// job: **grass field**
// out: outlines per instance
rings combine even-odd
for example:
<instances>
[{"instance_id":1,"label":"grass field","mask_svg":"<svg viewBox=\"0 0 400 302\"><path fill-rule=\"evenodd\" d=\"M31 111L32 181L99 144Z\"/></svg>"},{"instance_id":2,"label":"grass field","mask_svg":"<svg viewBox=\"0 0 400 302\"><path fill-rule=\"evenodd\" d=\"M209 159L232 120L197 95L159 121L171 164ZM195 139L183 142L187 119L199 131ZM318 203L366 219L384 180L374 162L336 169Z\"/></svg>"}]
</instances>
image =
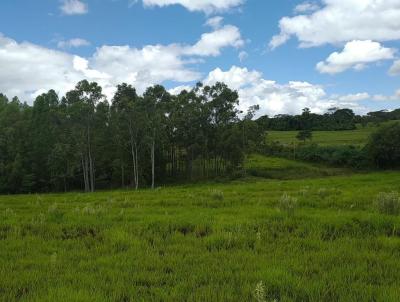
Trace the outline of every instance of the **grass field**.
<instances>
[{"instance_id":1,"label":"grass field","mask_svg":"<svg viewBox=\"0 0 400 302\"><path fill-rule=\"evenodd\" d=\"M224 184L206 184L165 188L135 192L121 191L80 194L0 196L0 301L274 301L398 301L400 294L400 217L380 214L373 204L378 192L400 191L400 172L382 173L283 181L279 180L252 179Z\"/></svg>"},{"instance_id":2,"label":"grass field","mask_svg":"<svg viewBox=\"0 0 400 302\"><path fill-rule=\"evenodd\" d=\"M313 131L313 135L312 142L317 143L324 146L333 145L363 145L366 143L369 136L376 128L372 127L361 128L361 129L341 131ZM273 141L278 141L282 143L287 145L300 142L295 138L299 131L267 131L268 135L266 140Z\"/></svg>"},{"instance_id":3,"label":"grass field","mask_svg":"<svg viewBox=\"0 0 400 302\"><path fill-rule=\"evenodd\" d=\"M252 154L246 159L245 163L246 175L249 176L261 177L271 179L280 179L284 180L291 179L316 178L326 176L349 174L349 170L341 168L329 167L321 165L274 157L267 157L256 154Z\"/></svg>"},{"instance_id":4,"label":"grass field","mask_svg":"<svg viewBox=\"0 0 400 302\"><path fill-rule=\"evenodd\" d=\"M378 125L370 124L365 127L361 127L361 125L358 125L356 130L336 131L312 131L313 135L312 142L323 146L336 145L354 145L363 146L367 142L368 138L372 133L378 129ZM299 131L267 131L267 140L272 141L277 141L283 144L287 145L291 145L300 142L295 138ZM389 121L388 123L394 123L399 121Z\"/></svg>"}]
</instances>

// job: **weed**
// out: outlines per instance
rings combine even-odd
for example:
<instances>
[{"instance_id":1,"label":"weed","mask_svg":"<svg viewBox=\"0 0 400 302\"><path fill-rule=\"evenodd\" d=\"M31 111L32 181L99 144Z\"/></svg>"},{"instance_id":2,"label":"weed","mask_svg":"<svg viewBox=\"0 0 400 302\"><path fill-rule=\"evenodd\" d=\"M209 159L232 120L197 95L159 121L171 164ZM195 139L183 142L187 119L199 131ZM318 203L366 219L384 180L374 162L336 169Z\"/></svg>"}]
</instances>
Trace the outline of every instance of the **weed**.
<instances>
[{"instance_id":1,"label":"weed","mask_svg":"<svg viewBox=\"0 0 400 302\"><path fill-rule=\"evenodd\" d=\"M375 200L375 205L380 213L382 214L395 215L399 215L400 211L400 197L398 193L396 192L386 193L382 192L377 195L377 196Z\"/></svg>"},{"instance_id":2,"label":"weed","mask_svg":"<svg viewBox=\"0 0 400 302\"><path fill-rule=\"evenodd\" d=\"M284 193L280 199L278 205L279 209L283 212L284 212L289 216L293 216L298 205L298 201L297 198L291 196L286 193Z\"/></svg>"},{"instance_id":3,"label":"weed","mask_svg":"<svg viewBox=\"0 0 400 302\"><path fill-rule=\"evenodd\" d=\"M223 201L224 199L224 193L221 191L215 189L210 191L210 195L213 200L219 201Z\"/></svg>"},{"instance_id":4,"label":"weed","mask_svg":"<svg viewBox=\"0 0 400 302\"><path fill-rule=\"evenodd\" d=\"M254 291L254 296L257 302L266 302L266 293L264 285L262 281L260 281L256 286L255 290Z\"/></svg>"}]
</instances>

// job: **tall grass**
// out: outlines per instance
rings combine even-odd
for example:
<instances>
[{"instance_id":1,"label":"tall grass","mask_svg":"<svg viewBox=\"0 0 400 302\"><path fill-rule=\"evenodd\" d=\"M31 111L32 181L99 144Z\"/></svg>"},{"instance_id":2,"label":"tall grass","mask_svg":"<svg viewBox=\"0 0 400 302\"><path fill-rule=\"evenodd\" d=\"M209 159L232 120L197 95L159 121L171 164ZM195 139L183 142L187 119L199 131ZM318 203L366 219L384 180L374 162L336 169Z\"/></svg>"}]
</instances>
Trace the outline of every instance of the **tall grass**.
<instances>
[{"instance_id":1,"label":"tall grass","mask_svg":"<svg viewBox=\"0 0 400 302\"><path fill-rule=\"evenodd\" d=\"M229 184L202 184L138 192L120 191L79 194L0 196L0 301L269 301L397 301L400 294L400 216L383 214L376 207L376 197L381 192L399 192L400 173L380 173L374 174L284 181L252 179L246 182L236 181ZM294 201L294 214L279 209L279 203L282 199Z\"/></svg>"}]
</instances>

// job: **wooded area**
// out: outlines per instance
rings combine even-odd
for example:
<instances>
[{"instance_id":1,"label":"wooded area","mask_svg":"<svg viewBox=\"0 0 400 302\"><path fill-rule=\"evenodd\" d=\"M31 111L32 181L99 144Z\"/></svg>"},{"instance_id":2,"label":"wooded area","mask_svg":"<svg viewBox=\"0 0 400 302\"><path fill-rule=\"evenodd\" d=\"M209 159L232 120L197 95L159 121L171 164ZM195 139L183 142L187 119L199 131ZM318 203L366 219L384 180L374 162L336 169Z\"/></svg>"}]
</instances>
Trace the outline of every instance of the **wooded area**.
<instances>
[{"instance_id":1,"label":"wooded area","mask_svg":"<svg viewBox=\"0 0 400 302\"><path fill-rule=\"evenodd\" d=\"M360 120L371 120L377 122L397 116L393 113L378 112L362 117L355 115L352 110L335 108L322 115L311 113L307 107L297 116L281 115L271 118L265 116L253 121L259 106L251 106L246 114L238 110L239 95L222 82L208 87L199 83L190 91L183 90L179 95L171 95L163 86L157 85L148 88L143 95L138 95L134 87L121 83L110 103L102 93L102 88L95 82L90 83L86 80L79 83L61 99L53 89L37 97L32 106L22 102L15 97L11 100L0 93L0 193L23 193L80 190L92 193L95 189L152 187L171 182L208 179L241 171L245 154L251 151L265 150L271 147L265 142L265 131L269 129L298 129L302 130L329 129L334 130L353 129ZM357 154L356 162L361 162Z\"/></svg>"},{"instance_id":2,"label":"wooded area","mask_svg":"<svg viewBox=\"0 0 400 302\"><path fill-rule=\"evenodd\" d=\"M96 83L82 81L71 91L61 98L52 90L37 97L32 107L15 98L9 101L4 95L0 95L0 193L40 192L78 190L83 189L87 192L100 188L132 187L136 188L148 186L155 187L156 183L172 181L181 179L208 178L224 174L235 169L242 164L244 150L251 140L262 141L262 131L251 131L257 138L248 135L246 128L252 117L252 111L240 121L237 108L239 95L220 82L210 87L199 84L191 91L183 91L177 96L170 95L164 87L158 85L148 88L143 95L139 96L134 88L126 84L119 85L110 104L102 93L102 88Z\"/></svg>"}]
</instances>

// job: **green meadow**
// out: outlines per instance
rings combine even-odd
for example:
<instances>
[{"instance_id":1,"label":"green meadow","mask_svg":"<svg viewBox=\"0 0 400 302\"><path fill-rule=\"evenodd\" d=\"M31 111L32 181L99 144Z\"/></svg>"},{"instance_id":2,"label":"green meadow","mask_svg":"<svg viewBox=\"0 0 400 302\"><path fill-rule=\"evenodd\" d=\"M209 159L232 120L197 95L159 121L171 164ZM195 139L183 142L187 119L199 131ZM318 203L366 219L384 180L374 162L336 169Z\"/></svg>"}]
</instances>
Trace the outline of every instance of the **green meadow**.
<instances>
[{"instance_id":1,"label":"green meadow","mask_svg":"<svg viewBox=\"0 0 400 302\"><path fill-rule=\"evenodd\" d=\"M210 183L135 191L111 191L88 194L74 193L63 194L0 196L0 301L278 301L398 301L400 294L400 217L381 212L375 203L380 192L400 192L400 172L390 172L344 175L328 168L317 171L316 166L284 160L253 157L247 163L248 171L259 165L265 172L269 166L273 174L253 176L249 171L247 178L223 183ZM294 177L302 171L306 171L306 178ZM280 177L285 170L289 171L287 179Z\"/></svg>"},{"instance_id":2,"label":"green meadow","mask_svg":"<svg viewBox=\"0 0 400 302\"><path fill-rule=\"evenodd\" d=\"M365 127L360 126L362 125L357 125L357 129L353 130L335 131L312 131L312 142L318 144L322 146L343 145L348 145L363 146L368 140L369 136L379 128L379 127L373 124L370 124ZM299 142L296 136L298 133L298 131L267 131L267 141L277 141L283 144L287 145L291 145ZM387 124L397 122L395 121L390 121L381 124Z\"/></svg>"}]
</instances>

